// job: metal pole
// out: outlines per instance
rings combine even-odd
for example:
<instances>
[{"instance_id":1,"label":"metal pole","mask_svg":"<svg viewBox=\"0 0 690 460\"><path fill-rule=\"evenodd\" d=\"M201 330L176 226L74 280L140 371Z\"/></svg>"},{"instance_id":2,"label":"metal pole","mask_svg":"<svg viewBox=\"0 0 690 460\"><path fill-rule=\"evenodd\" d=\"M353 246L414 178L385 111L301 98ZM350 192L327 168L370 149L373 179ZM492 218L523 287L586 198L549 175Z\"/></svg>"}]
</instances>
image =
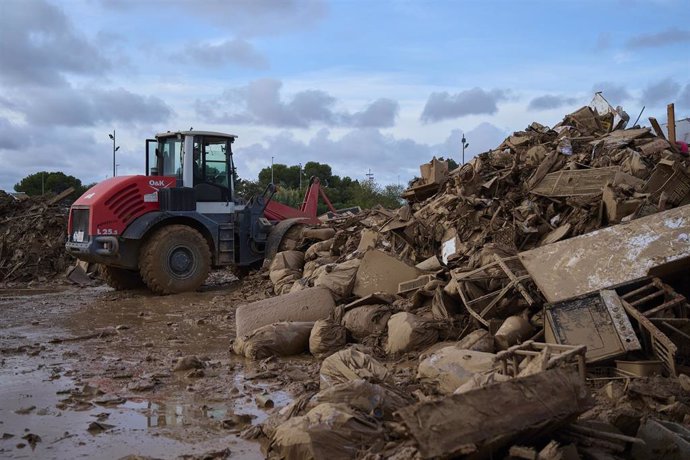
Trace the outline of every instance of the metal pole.
<instances>
[{"instance_id":1,"label":"metal pole","mask_svg":"<svg viewBox=\"0 0 690 460\"><path fill-rule=\"evenodd\" d=\"M273 168L274 158L272 155L271 160L271 183L274 183L274 172Z\"/></svg>"},{"instance_id":2,"label":"metal pole","mask_svg":"<svg viewBox=\"0 0 690 460\"><path fill-rule=\"evenodd\" d=\"M113 177L117 176L116 175L116 149L115 128L113 131Z\"/></svg>"},{"instance_id":3,"label":"metal pole","mask_svg":"<svg viewBox=\"0 0 690 460\"><path fill-rule=\"evenodd\" d=\"M302 165L303 164L299 163L299 189L301 192L302 184Z\"/></svg>"}]
</instances>

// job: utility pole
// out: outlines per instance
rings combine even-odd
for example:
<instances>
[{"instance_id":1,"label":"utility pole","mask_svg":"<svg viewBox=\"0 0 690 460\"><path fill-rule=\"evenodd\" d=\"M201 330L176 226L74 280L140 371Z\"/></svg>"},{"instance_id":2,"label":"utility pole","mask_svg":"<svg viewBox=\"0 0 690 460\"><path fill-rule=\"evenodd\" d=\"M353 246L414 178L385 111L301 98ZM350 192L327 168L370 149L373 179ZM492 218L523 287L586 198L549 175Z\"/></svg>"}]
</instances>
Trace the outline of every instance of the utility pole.
<instances>
[{"instance_id":1,"label":"utility pole","mask_svg":"<svg viewBox=\"0 0 690 460\"><path fill-rule=\"evenodd\" d=\"M271 183L274 184L274 167L273 169L274 162L274 158L272 155L271 160Z\"/></svg>"},{"instance_id":2,"label":"utility pole","mask_svg":"<svg viewBox=\"0 0 690 460\"><path fill-rule=\"evenodd\" d=\"M374 174L372 173L370 167L367 174L366 175L367 179L371 183L373 183L374 179Z\"/></svg>"},{"instance_id":3,"label":"utility pole","mask_svg":"<svg viewBox=\"0 0 690 460\"><path fill-rule=\"evenodd\" d=\"M112 134L108 134L113 143L113 177L117 176L116 175L116 152L120 147L116 145L115 129L114 129Z\"/></svg>"},{"instance_id":4,"label":"utility pole","mask_svg":"<svg viewBox=\"0 0 690 460\"><path fill-rule=\"evenodd\" d=\"M468 146L469 148L469 143L466 142L466 139L464 133L463 133L461 141L462 145L462 163L464 166L465 162L465 150Z\"/></svg>"}]
</instances>

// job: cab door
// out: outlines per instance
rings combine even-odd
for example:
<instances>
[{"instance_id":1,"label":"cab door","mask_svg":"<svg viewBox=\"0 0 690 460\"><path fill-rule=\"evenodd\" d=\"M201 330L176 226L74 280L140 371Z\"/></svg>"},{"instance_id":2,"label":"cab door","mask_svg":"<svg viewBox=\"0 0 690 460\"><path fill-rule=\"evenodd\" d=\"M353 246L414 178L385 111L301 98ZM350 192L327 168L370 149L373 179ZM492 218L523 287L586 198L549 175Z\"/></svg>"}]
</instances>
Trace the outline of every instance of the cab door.
<instances>
[{"instance_id":1,"label":"cab door","mask_svg":"<svg viewBox=\"0 0 690 460\"><path fill-rule=\"evenodd\" d=\"M158 146L158 141L155 139L146 139L146 176L156 176L160 175L159 163Z\"/></svg>"}]
</instances>

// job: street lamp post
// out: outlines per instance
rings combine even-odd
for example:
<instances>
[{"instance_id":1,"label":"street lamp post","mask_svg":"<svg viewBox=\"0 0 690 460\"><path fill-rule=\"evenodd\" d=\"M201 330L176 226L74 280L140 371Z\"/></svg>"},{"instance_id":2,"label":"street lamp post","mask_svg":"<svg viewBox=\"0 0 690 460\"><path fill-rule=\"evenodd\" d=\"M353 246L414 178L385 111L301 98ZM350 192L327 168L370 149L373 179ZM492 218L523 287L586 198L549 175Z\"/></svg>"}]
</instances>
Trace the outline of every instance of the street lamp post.
<instances>
[{"instance_id":1,"label":"street lamp post","mask_svg":"<svg viewBox=\"0 0 690 460\"><path fill-rule=\"evenodd\" d=\"M115 129L114 129L112 134L109 134L109 138L113 141L113 177L117 176L116 175L116 152L120 147L116 145Z\"/></svg>"},{"instance_id":2,"label":"street lamp post","mask_svg":"<svg viewBox=\"0 0 690 460\"><path fill-rule=\"evenodd\" d=\"M465 162L465 149L469 147L469 143L466 142L466 139L464 134L464 132L461 140L462 146L462 163L464 166Z\"/></svg>"}]
</instances>

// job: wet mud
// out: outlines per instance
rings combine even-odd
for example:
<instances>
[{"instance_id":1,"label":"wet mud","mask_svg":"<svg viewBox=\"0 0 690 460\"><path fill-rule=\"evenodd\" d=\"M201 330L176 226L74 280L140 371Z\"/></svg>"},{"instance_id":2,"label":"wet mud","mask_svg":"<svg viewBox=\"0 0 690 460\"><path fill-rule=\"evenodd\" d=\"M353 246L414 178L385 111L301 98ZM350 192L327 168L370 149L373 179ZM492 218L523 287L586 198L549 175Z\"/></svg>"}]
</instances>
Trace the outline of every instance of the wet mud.
<instances>
[{"instance_id":1,"label":"wet mud","mask_svg":"<svg viewBox=\"0 0 690 460\"><path fill-rule=\"evenodd\" d=\"M319 369L311 360L301 359L250 363L229 353L234 333L234 310L240 304L262 295L239 283L227 283L201 292L159 297L144 291L115 292L105 287L74 288L70 287L0 290L0 458L69 458L84 457L117 458L136 455L158 458L263 458L259 444L240 435L292 400L293 395L303 393Z\"/></svg>"}]
</instances>

